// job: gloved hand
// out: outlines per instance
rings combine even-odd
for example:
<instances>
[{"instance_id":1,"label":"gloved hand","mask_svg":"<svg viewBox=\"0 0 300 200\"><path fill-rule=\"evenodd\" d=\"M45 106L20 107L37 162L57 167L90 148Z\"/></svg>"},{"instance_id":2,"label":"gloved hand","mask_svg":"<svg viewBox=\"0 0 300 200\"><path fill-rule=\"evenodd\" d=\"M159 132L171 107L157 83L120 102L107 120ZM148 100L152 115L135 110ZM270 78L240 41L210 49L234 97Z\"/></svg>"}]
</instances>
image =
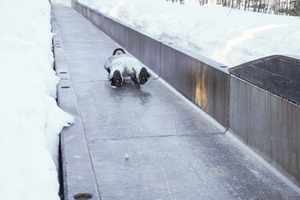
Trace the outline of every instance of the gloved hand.
<instances>
[{"instance_id":1,"label":"gloved hand","mask_svg":"<svg viewBox=\"0 0 300 200\"><path fill-rule=\"evenodd\" d=\"M110 73L110 68L107 68L107 72Z\"/></svg>"}]
</instances>

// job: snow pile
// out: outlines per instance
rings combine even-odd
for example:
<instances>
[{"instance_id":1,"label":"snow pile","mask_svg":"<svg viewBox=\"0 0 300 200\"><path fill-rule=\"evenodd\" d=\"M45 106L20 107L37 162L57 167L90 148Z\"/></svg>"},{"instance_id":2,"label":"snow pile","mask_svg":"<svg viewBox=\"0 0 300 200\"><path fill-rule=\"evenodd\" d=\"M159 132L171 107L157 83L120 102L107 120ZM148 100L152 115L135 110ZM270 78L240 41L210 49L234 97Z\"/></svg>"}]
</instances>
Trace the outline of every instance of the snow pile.
<instances>
[{"instance_id":1,"label":"snow pile","mask_svg":"<svg viewBox=\"0 0 300 200\"><path fill-rule=\"evenodd\" d=\"M153 0L149 1L145 0L112 0L108 1L100 0L78 0L79 2L109 15L133 26L154 36L170 41L230 67L235 66L254 59L276 54L287 54L300 55L300 17L283 16L259 13L248 11L227 8L219 5L209 5L199 6L198 3L188 2L183 5L169 1L161 0Z\"/></svg>"},{"instance_id":2,"label":"snow pile","mask_svg":"<svg viewBox=\"0 0 300 200\"><path fill-rule=\"evenodd\" d=\"M58 136L63 126L68 126L74 119L59 108L56 103L56 87L59 82L59 78L55 74L53 69L52 38L50 19L50 5L48 0L10 0L0 2L0 61L1 65L0 82L0 103L1 107L0 120L0 158L1 162L0 169L0 178L1 182L0 193L1 199L22 200L51 200L60 199L58 195L59 188L58 175L55 164L58 153Z\"/></svg>"},{"instance_id":3,"label":"snow pile","mask_svg":"<svg viewBox=\"0 0 300 200\"><path fill-rule=\"evenodd\" d=\"M57 6L62 6L71 7L71 0L51 0L51 4Z\"/></svg>"}]
</instances>

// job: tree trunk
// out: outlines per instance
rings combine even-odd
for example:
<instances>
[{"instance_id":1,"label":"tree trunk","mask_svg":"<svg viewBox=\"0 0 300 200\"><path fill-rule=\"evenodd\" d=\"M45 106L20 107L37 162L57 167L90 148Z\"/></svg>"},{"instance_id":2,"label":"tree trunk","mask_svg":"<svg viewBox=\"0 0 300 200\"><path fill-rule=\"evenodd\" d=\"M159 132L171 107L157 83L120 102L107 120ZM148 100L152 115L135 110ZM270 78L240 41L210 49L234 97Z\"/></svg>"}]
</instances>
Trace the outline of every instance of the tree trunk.
<instances>
[{"instance_id":1,"label":"tree trunk","mask_svg":"<svg viewBox=\"0 0 300 200\"><path fill-rule=\"evenodd\" d=\"M294 7L295 11L295 15L294 13L295 16L299 16L299 12L300 8L298 6L298 1L300 0L295 0L295 9Z\"/></svg>"}]
</instances>

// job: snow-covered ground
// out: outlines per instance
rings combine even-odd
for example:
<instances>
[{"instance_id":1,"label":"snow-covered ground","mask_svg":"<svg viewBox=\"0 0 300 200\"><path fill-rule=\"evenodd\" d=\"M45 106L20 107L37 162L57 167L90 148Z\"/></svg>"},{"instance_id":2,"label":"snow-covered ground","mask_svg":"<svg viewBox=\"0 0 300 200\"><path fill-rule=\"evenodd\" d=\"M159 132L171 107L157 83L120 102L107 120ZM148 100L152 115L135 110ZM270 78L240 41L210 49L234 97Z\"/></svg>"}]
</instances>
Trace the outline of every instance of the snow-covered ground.
<instances>
[{"instance_id":1,"label":"snow-covered ground","mask_svg":"<svg viewBox=\"0 0 300 200\"><path fill-rule=\"evenodd\" d=\"M0 167L0 199L21 200L59 200L59 184L56 166L58 151L58 136L63 126L67 126L73 122L73 117L67 114L58 107L55 100L56 96L56 87L59 82L59 78L55 74L53 68L52 37L50 19L50 5L48 0L2 0L0 4L0 66L1 70L0 77L0 104L1 108L0 117L0 158L1 162Z\"/></svg>"},{"instance_id":2,"label":"snow-covered ground","mask_svg":"<svg viewBox=\"0 0 300 200\"><path fill-rule=\"evenodd\" d=\"M248 11L227 8L219 5L207 5L201 6L197 3L189 2L188 1L183 5L164 0L79 0L77 1L125 22L133 26L154 36L170 41L230 67L231 67L259 58L276 54L285 54L300 55L300 18L296 17L258 13Z\"/></svg>"}]
</instances>

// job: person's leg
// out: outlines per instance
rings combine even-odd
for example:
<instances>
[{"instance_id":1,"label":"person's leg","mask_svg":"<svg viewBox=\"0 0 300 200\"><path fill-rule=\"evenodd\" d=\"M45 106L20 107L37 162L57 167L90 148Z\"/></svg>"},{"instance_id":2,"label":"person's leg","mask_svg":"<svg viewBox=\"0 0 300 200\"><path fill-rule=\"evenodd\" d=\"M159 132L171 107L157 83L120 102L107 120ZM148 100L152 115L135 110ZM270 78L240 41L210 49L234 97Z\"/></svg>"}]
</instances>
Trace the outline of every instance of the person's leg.
<instances>
[{"instance_id":1,"label":"person's leg","mask_svg":"<svg viewBox=\"0 0 300 200\"><path fill-rule=\"evenodd\" d=\"M146 68L141 66L142 65L138 64L132 67L133 74L132 75L132 76L136 81L142 85L147 83L149 82L151 77Z\"/></svg>"},{"instance_id":2,"label":"person's leg","mask_svg":"<svg viewBox=\"0 0 300 200\"><path fill-rule=\"evenodd\" d=\"M110 86L114 88L119 87L123 84L123 73L125 70L123 65L119 64L115 64L111 66L110 67L110 73L108 78L110 82Z\"/></svg>"},{"instance_id":3,"label":"person's leg","mask_svg":"<svg viewBox=\"0 0 300 200\"><path fill-rule=\"evenodd\" d=\"M148 83L150 80L150 75L145 67L142 67L139 73L139 83L143 85L144 84Z\"/></svg>"}]
</instances>

